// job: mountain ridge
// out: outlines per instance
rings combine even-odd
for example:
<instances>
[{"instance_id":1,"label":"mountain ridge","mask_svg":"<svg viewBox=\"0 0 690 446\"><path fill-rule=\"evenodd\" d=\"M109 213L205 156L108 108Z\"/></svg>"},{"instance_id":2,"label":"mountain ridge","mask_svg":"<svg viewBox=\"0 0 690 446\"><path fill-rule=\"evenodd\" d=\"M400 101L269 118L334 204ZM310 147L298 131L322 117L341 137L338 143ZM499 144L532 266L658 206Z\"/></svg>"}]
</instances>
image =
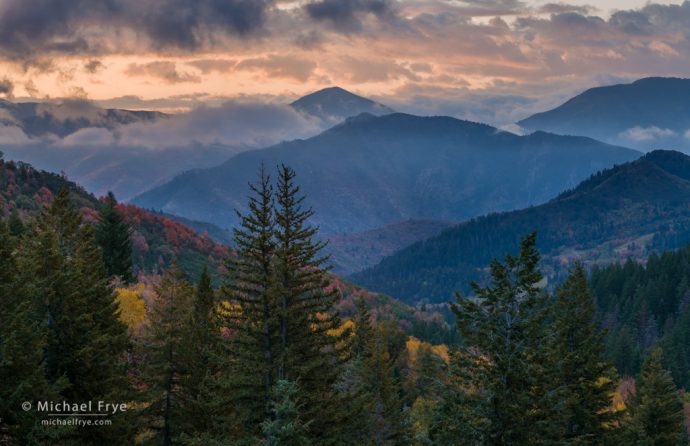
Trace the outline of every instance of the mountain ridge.
<instances>
[{"instance_id":1,"label":"mountain ridge","mask_svg":"<svg viewBox=\"0 0 690 446\"><path fill-rule=\"evenodd\" d=\"M445 230L439 235L413 245L383 260L378 265L350 277L356 283L382 292L391 293L408 302L449 300L455 290L468 291L469 280L483 280L484 268L491 260L514 250L523 236L533 231L538 232L538 246L544 257L544 269L551 278L559 278L575 260L590 266L623 260L629 256L641 258L652 252L681 247L690 241L690 210L687 205L690 200L690 158L680 152L666 151L653 151L637 160L597 173L576 187L541 205L514 211L487 215ZM676 173L664 169L664 165L676 165Z\"/></svg>"},{"instance_id":2,"label":"mountain ridge","mask_svg":"<svg viewBox=\"0 0 690 446\"><path fill-rule=\"evenodd\" d=\"M585 135L613 144L620 144L642 150L649 150L661 148L670 148L690 150L690 140L687 136L690 129L690 79L680 78L650 77L637 80L631 83L611 85L591 88L573 97L556 108L530 116L516 123L527 131L543 130L559 134Z\"/></svg>"},{"instance_id":3,"label":"mountain ridge","mask_svg":"<svg viewBox=\"0 0 690 446\"><path fill-rule=\"evenodd\" d=\"M362 231L409 219L463 220L487 213L542 203L601 169L637 158L641 153L626 148L607 145L589 138L561 136L542 133L520 136L486 125L447 117L420 117L399 112L383 116L359 115L311 138L286 142L263 149L240 153L219 166L185 173L158 187L136 197L132 202L141 206L229 228L235 224L234 209L243 210L244 197L239 193L248 181L254 181L257 168L262 162L269 167L284 163L296 170L309 204L314 207L317 217L314 221L327 235Z\"/></svg>"}]
</instances>

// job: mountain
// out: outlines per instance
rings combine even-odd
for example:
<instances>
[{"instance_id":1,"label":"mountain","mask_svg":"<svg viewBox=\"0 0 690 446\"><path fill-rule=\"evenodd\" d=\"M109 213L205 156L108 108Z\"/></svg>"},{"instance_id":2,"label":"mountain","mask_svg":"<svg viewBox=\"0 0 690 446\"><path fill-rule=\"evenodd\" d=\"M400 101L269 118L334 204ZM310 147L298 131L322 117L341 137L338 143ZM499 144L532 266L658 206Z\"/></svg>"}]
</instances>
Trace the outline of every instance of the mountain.
<instances>
[{"instance_id":1,"label":"mountain","mask_svg":"<svg viewBox=\"0 0 690 446\"><path fill-rule=\"evenodd\" d=\"M315 92L305 96L291 103L292 107L301 112L321 119L324 123L336 124L347 118L356 116L364 113L368 113L378 116L392 113L395 111L384 105L354 94L339 87L330 87Z\"/></svg>"},{"instance_id":2,"label":"mountain","mask_svg":"<svg viewBox=\"0 0 690 446\"><path fill-rule=\"evenodd\" d=\"M607 145L588 138L560 136L539 132L526 136L514 135L489 126L446 117L420 117L397 113L379 117L364 113L310 139L282 143L265 149L240 153L218 167L187 172L167 183L135 198L132 203L150 209L154 209L196 220L207 221L228 229L237 223L235 209L244 211L247 182L255 180L262 161L272 173L277 164L284 163L295 169L298 181L316 213L313 222L321 227L323 235L363 231L408 219L462 220L494 211L513 209L544 202L563 190L573 186L598 170L637 158L640 154L633 150Z\"/></svg>"},{"instance_id":3,"label":"mountain","mask_svg":"<svg viewBox=\"0 0 690 446\"><path fill-rule=\"evenodd\" d=\"M594 88L590 89L552 110L537 114L517 123L529 131L540 130L561 134L584 135L614 144L620 144L642 150L666 148L671 149L690 150L690 79L653 77L642 79L629 84L624 84Z\"/></svg>"},{"instance_id":4,"label":"mountain","mask_svg":"<svg viewBox=\"0 0 690 446\"><path fill-rule=\"evenodd\" d=\"M544 270L550 278L559 278L573 261L578 260L589 266L608 263L632 257L641 259L652 252L681 247L690 242L690 157L676 151L654 151L637 160L600 172L546 204L517 211L493 214L469 221L446 230L438 236L415 244L385 259L377 265L351 277L354 282L365 287L394 295L408 302L430 301L439 302L450 300L455 290L468 291L469 280L482 280L485 276L485 268L491 260L516 251L521 237L533 231L538 232L538 247L543 256Z\"/></svg>"},{"instance_id":5,"label":"mountain","mask_svg":"<svg viewBox=\"0 0 690 446\"><path fill-rule=\"evenodd\" d=\"M132 237L134 256L134 269L136 273L155 274L170 265L173 260L190 276L196 276L206 264L218 269L223 263L228 254L228 247L215 242L205 233L199 233L187 226L162 215L150 212L132 205L119 204L119 210L132 229ZM6 218L14 208L25 222L38 214L43 206L51 201L53 196L63 187L68 188L72 200L81 211L86 223L97 223L99 202L96 197L86 191L79 185L56 174L36 169L27 163L4 161L0 155L0 218Z\"/></svg>"},{"instance_id":6,"label":"mountain","mask_svg":"<svg viewBox=\"0 0 690 446\"><path fill-rule=\"evenodd\" d=\"M6 159L19 160L30 163L37 168L55 172L63 172L88 190L98 195L103 195L112 190L120 201L126 201L136 195L168 181L176 175L188 169L210 167L217 165L225 161L239 150L223 146L193 146L170 148L158 150L139 147L110 145L106 146L91 145L87 143L65 147L40 143L33 144L2 146Z\"/></svg>"},{"instance_id":7,"label":"mountain","mask_svg":"<svg viewBox=\"0 0 690 446\"><path fill-rule=\"evenodd\" d=\"M340 275L348 275L365 269L378 263L384 258L403 248L416 242L436 235L457 223L437 220L407 220L367 231L334 235L329 238L326 252L331 256L330 262L333 266L333 272Z\"/></svg>"},{"instance_id":8,"label":"mountain","mask_svg":"<svg viewBox=\"0 0 690 446\"><path fill-rule=\"evenodd\" d=\"M62 138L85 128L101 128L113 130L120 126L140 122L152 122L163 118L168 115L154 111L135 111L119 109L102 109L86 101L67 101L60 103L42 102L27 102L15 103L0 99L0 125L11 125L19 127L28 137L56 136Z\"/></svg>"}]
</instances>

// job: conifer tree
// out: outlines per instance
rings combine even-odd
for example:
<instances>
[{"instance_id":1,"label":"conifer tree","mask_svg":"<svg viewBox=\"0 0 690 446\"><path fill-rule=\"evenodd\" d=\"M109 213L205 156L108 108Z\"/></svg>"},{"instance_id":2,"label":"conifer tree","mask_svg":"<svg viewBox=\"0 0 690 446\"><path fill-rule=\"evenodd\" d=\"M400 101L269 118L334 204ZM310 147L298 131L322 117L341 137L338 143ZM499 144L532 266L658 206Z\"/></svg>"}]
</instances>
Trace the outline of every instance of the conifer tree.
<instances>
[{"instance_id":1,"label":"conifer tree","mask_svg":"<svg viewBox=\"0 0 690 446\"><path fill-rule=\"evenodd\" d=\"M268 446L309 446L313 444L308 434L309 426L309 422L305 423L302 418L301 414L304 409L304 404L300 403L298 398L300 393L297 383L287 380L278 380L274 386L272 400L272 411L273 415L271 419L267 419L262 425L262 430L264 437L262 444Z\"/></svg>"},{"instance_id":2,"label":"conifer tree","mask_svg":"<svg viewBox=\"0 0 690 446\"><path fill-rule=\"evenodd\" d=\"M96 245L93 228L87 225L81 226L81 216L70 202L67 189L63 188L38 218L34 236L25 239L26 246L20 261L22 270L32 279L33 294L44 315L47 332L47 342L45 350L46 377L51 384L62 388L60 396L72 402L105 401L126 402L131 400L132 394L127 378L124 354L128 344L127 328L117 317L118 308L114 291L110 288L99 249ZM65 440L64 444L95 441L105 444L121 444L130 440L132 432L127 423L116 419L111 426L78 429L71 440Z\"/></svg>"},{"instance_id":3,"label":"conifer tree","mask_svg":"<svg viewBox=\"0 0 690 446\"><path fill-rule=\"evenodd\" d=\"M229 394L230 390L224 386L223 374L232 368L227 366L227 342L221 334L221 324L209 273L206 266L200 276L194 295L184 343L189 353L186 366L187 371L181 382L184 415L181 426L183 444L211 444L213 439L228 438L233 429L232 411L232 400Z\"/></svg>"},{"instance_id":4,"label":"conifer tree","mask_svg":"<svg viewBox=\"0 0 690 446\"><path fill-rule=\"evenodd\" d=\"M0 219L0 384L0 443L9 440L9 444L30 444L34 441L45 440L40 424L39 415L34 411L23 411L21 404L26 401L37 401L55 396L54 389L49 385L44 376L43 350L45 346L46 334L40 316L39 308L29 294L31 286L25 275L21 275L16 262L16 250L18 246L4 221Z\"/></svg>"},{"instance_id":5,"label":"conifer tree","mask_svg":"<svg viewBox=\"0 0 690 446\"><path fill-rule=\"evenodd\" d=\"M345 352L349 347L347 330L340 330L340 322L333 308L338 298L334 291L328 291L328 280L323 267L325 260L320 254L323 244L314 240L316 229L309 226L307 221L312 215L312 210L303 210L299 189L294 183L294 172L285 166L280 169L275 201L271 183L262 166L257 185L250 184L249 213L241 218L241 226L233 233L238 253L228 261L229 278L223 288L223 294L231 304L227 322L234 332L232 352L237 405L243 409L247 435L259 436L261 421L272 421L272 390L278 379L300 382L297 398L305 404L304 423L310 423L309 433L315 443L324 444L339 442L338 432L344 429L345 410L336 387L341 364L346 358Z\"/></svg>"},{"instance_id":6,"label":"conifer tree","mask_svg":"<svg viewBox=\"0 0 690 446\"><path fill-rule=\"evenodd\" d=\"M276 247L274 269L280 336L280 353L277 357L277 375L279 379L298 380L303 389L299 397L305 403L307 420L312 420L311 431L320 442L337 438L339 430L344 429L347 415L341 409L344 403L335 388L345 351L349 348L347 331L340 330L340 320L333 308L339 297L335 290L328 291L329 280L324 265L327 258L320 255L325 243L315 240L318 228L310 226L308 221L314 214L311 208L305 209L303 205L305 197L300 194L300 188L295 183L295 172L283 164L279 169L276 192L275 227Z\"/></svg>"},{"instance_id":7,"label":"conifer tree","mask_svg":"<svg viewBox=\"0 0 690 446\"><path fill-rule=\"evenodd\" d=\"M150 308L149 325L144 348L146 355L146 362L142 376L147 388L145 417L149 428L155 430L155 441L165 446L176 444L182 432L181 426L185 424L184 380L188 373L190 350L193 346L188 341L188 321L190 317L190 307L192 302L193 288L183 277L178 267L174 264L166 272L156 290L155 298Z\"/></svg>"},{"instance_id":8,"label":"conifer tree","mask_svg":"<svg viewBox=\"0 0 690 446\"><path fill-rule=\"evenodd\" d=\"M615 373L613 366L604 360L603 332L596 327L594 302L588 290L585 273L581 266L577 265L556 292L552 316L554 320L550 327L550 360L554 392L553 397L555 437L554 442L565 445L575 444L580 445L600 444L613 420L610 408L613 394L616 388Z\"/></svg>"},{"instance_id":9,"label":"conifer tree","mask_svg":"<svg viewBox=\"0 0 690 446\"><path fill-rule=\"evenodd\" d=\"M99 214L100 220L97 226L96 237L99 245L103 253L103 257L108 275L120 277L125 283L130 283L133 281L132 268L132 243L130 235L131 230L119 214L117 207L117 202L113 193L109 192L102 204Z\"/></svg>"},{"instance_id":10,"label":"conifer tree","mask_svg":"<svg viewBox=\"0 0 690 446\"><path fill-rule=\"evenodd\" d=\"M523 238L519 255L506 257L505 265L495 260L491 265L491 285L484 287L472 283L476 299L458 297L458 303L453 305L462 339L459 351L454 354L449 385L443 403L439 405L432 432L435 441L445 444L486 445L539 444L549 439L548 424L544 422L542 403L546 403L545 374L544 324L546 303L545 293L540 289L541 275L538 269L539 255L535 248L536 233Z\"/></svg>"},{"instance_id":11,"label":"conifer tree","mask_svg":"<svg viewBox=\"0 0 690 446\"><path fill-rule=\"evenodd\" d=\"M364 390L368 403L365 407L367 411L369 420L369 444L378 446L389 445L406 445L410 443L409 427L403 409L400 385L394 374L392 359L389 352L386 340L381 330L375 330L372 338L368 340L366 352L361 367L361 376Z\"/></svg>"},{"instance_id":12,"label":"conifer tree","mask_svg":"<svg viewBox=\"0 0 690 446\"><path fill-rule=\"evenodd\" d=\"M643 365L636 383L636 391L629 404L629 414L624 426L628 444L658 446L678 446L682 444L687 444L687 440L683 405L669 372L662 368L662 352L660 348L654 347Z\"/></svg>"},{"instance_id":13,"label":"conifer tree","mask_svg":"<svg viewBox=\"0 0 690 446\"><path fill-rule=\"evenodd\" d=\"M249 211L247 215L238 214L241 227L234 229L235 254L227 260L228 278L223 285L222 293L229 306L224 318L225 325L232 329L234 333L230 350L232 371L229 376L235 407L239 408L243 424L244 437L259 436L261 421L271 418L271 394L276 378L276 347L279 343L278 319L275 293L273 265L275 250L274 230L273 193L270 179L261 165L258 184L249 184L251 192L248 204Z\"/></svg>"}]
</instances>

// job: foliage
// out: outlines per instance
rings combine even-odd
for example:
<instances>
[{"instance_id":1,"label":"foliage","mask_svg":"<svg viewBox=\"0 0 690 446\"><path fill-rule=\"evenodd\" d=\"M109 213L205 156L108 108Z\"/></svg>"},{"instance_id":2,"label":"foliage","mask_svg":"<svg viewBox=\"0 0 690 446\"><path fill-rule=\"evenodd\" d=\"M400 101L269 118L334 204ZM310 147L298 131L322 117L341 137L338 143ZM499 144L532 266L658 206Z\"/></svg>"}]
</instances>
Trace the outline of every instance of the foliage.
<instances>
[{"instance_id":1,"label":"foliage","mask_svg":"<svg viewBox=\"0 0 690 446\"><path fill-rule=\"evenodd\" d=\"M635 393L630 403L630 413L625 423L626 439L632 444L662 446L678 446L682 444L687 444L687 434L684 420L683 405L677 390L669 373L663 369L661 362L661 352L660 348L654 348L645 362L638 378Z\"/></svg>"}]
</instances>

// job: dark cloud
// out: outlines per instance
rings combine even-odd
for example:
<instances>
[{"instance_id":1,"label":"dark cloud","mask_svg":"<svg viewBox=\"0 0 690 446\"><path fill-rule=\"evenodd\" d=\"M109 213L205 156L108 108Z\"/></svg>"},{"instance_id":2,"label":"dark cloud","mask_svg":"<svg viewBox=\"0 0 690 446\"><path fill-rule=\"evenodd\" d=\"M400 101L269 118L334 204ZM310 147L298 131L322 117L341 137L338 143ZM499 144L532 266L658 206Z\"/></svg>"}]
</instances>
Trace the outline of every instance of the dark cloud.
<instances>
[{"instance_id":1,"label":"dark cloud","mask_svg":"<svg viewBox=\"0 0 690 446\"><path fill-rule=\"evenodd\" d=\"M155 61L141 64L135 63L130 64L125 72L127 75L134 76L150 76L155 77L170 83L183 83L188 82L197 83L201 82L201 78L199 76L178 71L176 63L169 61Z\"/></svg>"},{"instance_id":2,"label":"dark cloud","mask_svg":"<svg viewBox=\"0 0 690 446\"><path fill-rule=\"evenodd\" d=\"M320 0L306 5L305 7L307 12L312 19L318 20L329 21L338 28L342 30L353 31L359 30L362 26L361 21L362 16L369 14L373 14L380 19L395 17L395 9L394 2L390 0Z\"/></svg>"},{"instance_id":3,"label":"dark cloud","mask_svg":"<svg viewBox=\"0 0 690 446\"><path fill-rule=\"evenodd\" d=\"M538 9L538 12L548 14L559 14L569 12L573 12L585 15L591 12L596 10L596 8L592 6L586 5L573 5L565 3L549 3L542 6Z\"/></svg>"},{"instance_id":4,"label":"dark cloud","mask_svg":"<svg viewBox=\"0 0 690 446\"><path fill-rule=\"evenodd\" d=\"M90 60L89 62L84 65L84 71L85 71L89 73L94 74L101 70L105 68L105 66L101 61L97 60Z\"/></svg>"},{"instance_id":5,"label":"dark cloud","mask_svg":"<svg viewBox=\"0 0 690 446\"><path fill-rule=\"evenodd\" d=\"M7 97L12 97L12 94L14 89L14 85L9 79L5 78L4 79L0 79L0 95L3 95Z\"/></svg>"},{"instance_id":6,"label":"dark cloud","mask_svg":"<svg viewBox=\"0 0 690 446\"><path fill-rule=\"evenodd\" d=\"M273 0L31 0L4 0L0 14L0 54L9 59L29 62L35 64L40 57L53 54L99 54L112 50L113 43L128 38L119 31L128 30L139 39L144 39L151 49L163 49L196 50L222 36L246 36L262 28L267 10Z\"/></svg>"}]
</instances>

